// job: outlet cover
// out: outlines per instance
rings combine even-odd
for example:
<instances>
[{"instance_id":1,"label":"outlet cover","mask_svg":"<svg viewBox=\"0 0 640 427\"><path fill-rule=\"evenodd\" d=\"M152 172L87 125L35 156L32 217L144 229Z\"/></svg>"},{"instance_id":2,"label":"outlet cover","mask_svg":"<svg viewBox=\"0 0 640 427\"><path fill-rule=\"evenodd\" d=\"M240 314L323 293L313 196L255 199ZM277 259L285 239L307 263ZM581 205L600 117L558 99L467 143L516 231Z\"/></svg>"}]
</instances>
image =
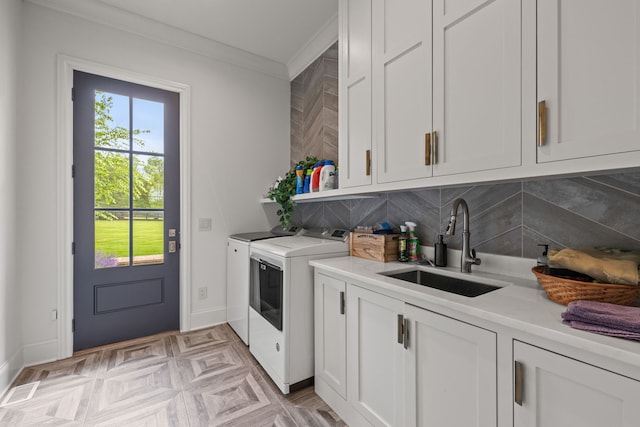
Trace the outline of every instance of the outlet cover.
<instances>
[{"instance_id":1,"label":"outlet cover","mask_svg":"<svg viewBox=\"0 0 640 427\"><path fill-rule=\"evenodd\" d=\"M206 287L202 287L198 289L198 298L202 300L207 298L207 289Z\"/></svg>"}]
</instances>

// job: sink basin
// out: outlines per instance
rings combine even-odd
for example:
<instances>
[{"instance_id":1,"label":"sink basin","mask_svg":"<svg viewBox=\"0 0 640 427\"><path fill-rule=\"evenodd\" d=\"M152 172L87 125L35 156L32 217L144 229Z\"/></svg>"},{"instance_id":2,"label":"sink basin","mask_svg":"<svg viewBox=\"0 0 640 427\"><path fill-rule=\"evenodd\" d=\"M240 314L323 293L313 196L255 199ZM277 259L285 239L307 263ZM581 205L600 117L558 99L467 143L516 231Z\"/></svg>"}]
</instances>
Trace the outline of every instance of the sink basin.
<instances>
[{"instance_id":1,"label":"sink basin","mask_svg":"<svg viewBox=\"0 0 640 427\"><path fill-rule=\"evenodd\" d=\"M379 273L379 274L424 286L469 297L475 297L501 288L500 287L453 277L436 274L417 269L413 270L400 272Z\"/></svg>"}]
</instances>

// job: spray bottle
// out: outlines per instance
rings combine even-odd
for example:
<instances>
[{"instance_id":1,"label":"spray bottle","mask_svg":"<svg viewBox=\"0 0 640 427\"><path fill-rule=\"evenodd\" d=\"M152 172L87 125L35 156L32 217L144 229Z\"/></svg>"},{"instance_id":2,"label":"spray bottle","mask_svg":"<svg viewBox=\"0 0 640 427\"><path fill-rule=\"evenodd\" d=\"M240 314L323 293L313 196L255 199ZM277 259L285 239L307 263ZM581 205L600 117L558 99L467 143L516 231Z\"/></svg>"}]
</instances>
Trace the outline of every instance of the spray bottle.
<instances>
[{"instance_id":1,"label":"spray bottle","mask_svg":"<svg viewBox=\"0 0 640 427\"><path fill-rule=\"evenodd\" d=\"M413 222L404 222L409 229L409 237L407 242L409 261L416 261L420 259L420 247L419 240L415 232L417 224Z\"/></svg>"},{"instance_id":2,"label":"spray bottle","mask_svg":"<svg viewBox=\"0 0 640 427\"><path fill-rule=\"evenodd\" d=\"M403 262L409 262L408 251L408 244L407 227L404 225L400 225L401 234L400 234L398 242L399 246L398 250L399 254L398 261Z\"/></svg>"}]
</instances>

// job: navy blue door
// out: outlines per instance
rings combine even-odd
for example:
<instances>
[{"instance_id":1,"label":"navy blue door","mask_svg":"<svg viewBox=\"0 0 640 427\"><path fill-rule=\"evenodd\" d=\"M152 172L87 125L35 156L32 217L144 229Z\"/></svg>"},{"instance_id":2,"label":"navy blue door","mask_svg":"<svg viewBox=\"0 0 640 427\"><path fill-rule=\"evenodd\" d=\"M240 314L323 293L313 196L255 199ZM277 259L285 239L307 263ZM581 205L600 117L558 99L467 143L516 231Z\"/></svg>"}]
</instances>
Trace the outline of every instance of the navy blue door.
<instances>
[{"instance_id":1,"label":"navy blue door","mask_svg":"<svg viewBox=\"0 0 640 427\"><path fill-rule=\"evenodd\" d=\"M179 94L158 89L76 71L74 79L74 351L179 328Z\"/></svg>"}]
</instances>

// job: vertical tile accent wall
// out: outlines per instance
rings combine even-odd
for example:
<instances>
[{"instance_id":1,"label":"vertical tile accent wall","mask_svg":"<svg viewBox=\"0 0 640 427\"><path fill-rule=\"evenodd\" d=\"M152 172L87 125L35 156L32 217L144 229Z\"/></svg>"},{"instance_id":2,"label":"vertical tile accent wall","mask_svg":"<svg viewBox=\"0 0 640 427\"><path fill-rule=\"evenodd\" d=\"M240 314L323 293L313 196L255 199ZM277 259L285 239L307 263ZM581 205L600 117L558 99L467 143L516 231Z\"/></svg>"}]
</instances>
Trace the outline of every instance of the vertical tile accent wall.
<instances>
[{"instance_id":1,"label":"vertical tile accent wall","mask_svg":"<svg viewBox=\"0 0 640 427\"><path fill-rule=\"evenodd\" d=\"M553 247L604 246L640 250L640 172L556 179L531 180L512 183L484 184L464 187L423 189L388 193L372 198L341 201L302 203L294 208L293 223L307 227L332 227L352 229L359 225L375 225L387 220L396 227L408 220L418 223L418 234L423 246L433 246L439 234L444 234L450 217L451 206L456 198L463 197L469 205L471 244L478 252L529 258L536 258L540 252L537 243L548 243ZM291 166L310 155L323 159L338 161L338 48L337 42L291 82ZM461 245L462 219L460 211L455 236L445 236L445 241L451 248L459 249Z\"/></svg>"},{"instance_id":2,"label":"vertical tile accent wall","mask_svg":"<svg viewBox=\"0 0 640 427\"><path fill-rule=\"evenodd\" d=\"M387 193L375 198L339 201L305 203L296 205L292 222L309 227L337 227L351 229L358 225L373 225L386 221L396 226L410 220L418 223L418 234L423 246L433 246L439 234L444 234L449 220L451 207L456 198L463 197L469 206L470 220L471 244L478 252L529 258L536 258L539 254L538 243L548 243L553 247L602 246L640 250L640 172L556 179L532 180L513 183L486 184L462 187L425 189ZM444 236L450 248L461 249L462 215L459 211L455 236Z\"/></svg>"},{"instance_id":3,"label":"vertical tile accent wall","mask_svg":"<svg viewBox=\"0 0 640 427\"><path fill-rule=\"evenodd\" d=\"M291 82L291 143L290 160L292 168L298 161L304 160L307 156L314 156L320 159L330 159L337 163L338 157L338 44L335 43Z\"/></svg>"}]
</instances>

